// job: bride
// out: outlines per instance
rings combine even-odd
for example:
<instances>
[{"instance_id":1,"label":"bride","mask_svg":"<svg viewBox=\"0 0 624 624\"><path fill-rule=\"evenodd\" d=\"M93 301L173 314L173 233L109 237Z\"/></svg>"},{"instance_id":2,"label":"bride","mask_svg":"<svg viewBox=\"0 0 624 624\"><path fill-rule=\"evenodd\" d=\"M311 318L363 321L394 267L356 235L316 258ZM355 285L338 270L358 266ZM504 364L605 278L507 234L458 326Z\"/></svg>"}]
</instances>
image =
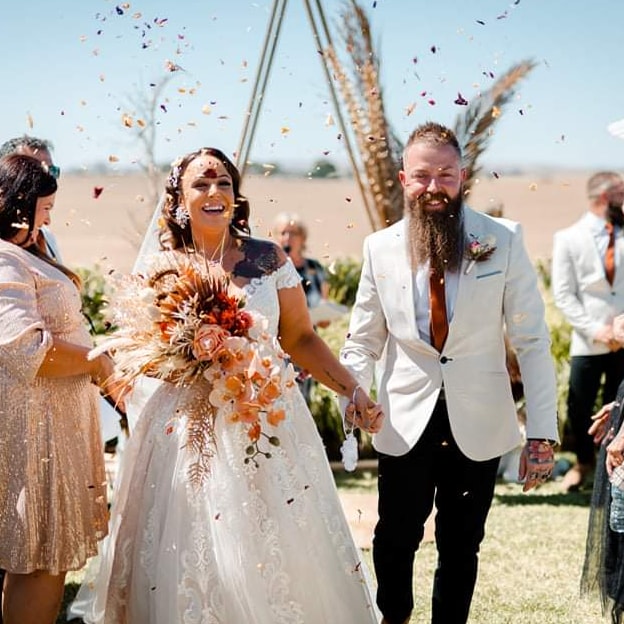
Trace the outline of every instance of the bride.
<instances>
[{"instance_id":1,"label":"bride","mask_svg":"<svg viewBox=\"0 0 624 624\"><path fill-rule=\"evenodd\" d=\"M171 283L186 267L223 277L230 297L243 300L253 322L261 325L264 336L280 337L270 357L283 362L265 411L248 418L233 408L230 394L216 401L217 376L188 377L182 384L174 373L161 383L143 407L124 454L111 519L111 536L98 573L90 588L95 596L84 622L143 624L203 623L218 624L363 624L376 622L375 611L361 560L344 517L321 439L301 394L289 376L289 366L281 348L323 384L351 400L350 408L355 424L373 433L380 429L383 415L312 329L299 276L294 267L277 244L250 237L248 201L239 194L240 176L234 164L216 148L201 148L174 163L167 182L160 232L161 252L146 266L153 286L161 275ZM214 348L213 337L207 337L201 347ZM142 369L156 375L153 362ZM198 421L203 439L197 444ZM173 294L160 292L160 302ZM123 328L123 310L118 318Z\"/></svg>"}]
</instances>

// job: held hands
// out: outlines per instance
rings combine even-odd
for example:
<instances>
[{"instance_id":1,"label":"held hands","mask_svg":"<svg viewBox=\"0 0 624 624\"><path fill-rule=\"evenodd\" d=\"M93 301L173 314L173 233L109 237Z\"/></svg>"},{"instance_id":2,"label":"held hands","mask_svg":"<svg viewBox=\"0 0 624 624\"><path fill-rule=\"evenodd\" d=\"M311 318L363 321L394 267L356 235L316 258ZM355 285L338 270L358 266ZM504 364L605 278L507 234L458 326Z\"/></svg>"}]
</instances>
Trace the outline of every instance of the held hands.
<instances>
[{"instance_id":1,"label":"held hands","mask_svg":"<svg viewBox=\"0 0 624 624\"><path fill-rule=\"evenodd\" d=\"M525 480L523 490L525 492L546 482L551 476L554 466L554 453L552 445L547 441L543 440L529 439L525 445L520 459L519 474L520 480Z\"/></svg>"},{"instance_id":2,"label":"held hands","mask_svg":"<svg viewBox=\"0 0 624 624\"><path fill-rule=\"evenodd\" d=\"M111 398L118 409L125 413L125 397L130 390L129 386L115 375L115 365L111 356L107 353L102 353L92 361L93 365L92 380L95 384L99 386L103 394Z\"/></svg>"},{"instance_id":3,"label":"held hands","mask_svg":"<svg viewBox=\"0 0 624 624\"><path fill-rule=\"evenodd\" d=\"M345 421L350 426L357 427L369 433L379 433L383 422L384 416L381 406L373 402L358 384L353 391L352 398L345 410Z\"/></svg>"},{"instance_id":4,"label":"held hands","mask_svg":"<svg viewBox=\"0 0 624 624\"><path fill-rule=\"evenodd\" d=\"M606 448L606 458L605 462L608 475L611 477L614 470L615 469L621 466L624 460L624 434L621 430L611 441Z\"/></svg>"},{"instance_id":5,"label":"held hands","mask_svg":"<svg viewBox=\"0 0 624 624\"><path fill-rule=\"evenodd\" d=\"M594 336L594 342L605 344L612 352L619 350L623 346L617 339L614 333L614 329L613 325L603 325L600 329Z\"/></svg>"},{"instance_id":6,"label":"held hands","mask_svg":"<svg viewBox=\"0 0 624 624\"><path fill-rule=\"evenodd\" d=\"M589 435L593 436L593 440L596 445L603 443L608 444L613 437L614 431L608 428L610 413L616 403L614 401L603 406L597 413L592 416L593 423L588 430Z\"/></svg>"},{"instance_id":7,"label":"held hands","mask_svg":"<svg viewBox=\"0 0 624 624\"><path fill-rule=\"evenodd\" d=\"M616 405L615 401L603 406L592 418L593 422L588 431L596 444L602 444L606 446L606 455L605 462L607 473L611 477L614 470L623 464L624 460L624 432L621 428L616 434L614 427L609 427L610 417L611 412Z\"/></svg>"}]
</instances>

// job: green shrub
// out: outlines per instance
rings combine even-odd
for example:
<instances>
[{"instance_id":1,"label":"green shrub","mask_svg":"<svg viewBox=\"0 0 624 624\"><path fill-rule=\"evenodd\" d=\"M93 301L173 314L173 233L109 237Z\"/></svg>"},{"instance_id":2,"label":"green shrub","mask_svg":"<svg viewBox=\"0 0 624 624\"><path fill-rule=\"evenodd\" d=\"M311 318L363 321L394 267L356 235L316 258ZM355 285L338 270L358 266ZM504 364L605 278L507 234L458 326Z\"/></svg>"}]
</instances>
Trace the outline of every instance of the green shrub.
<instances>
[{"instance_id":1,"label":"green shrub","mask_svg":"<svg viewBox=\"0 0 624 624\"><path fill-rule=\"evenodd\" d=\"M335 393L324 386L315 382L310 393L310 409L325 446L327 454L330 460L337 460L341 458L340 447L344 439L344 434L342 424L342 417ZM334 354L338 355L340 350L343 345L348 328L349 316L347 313L342 319L332 322L327 328L319 329L319 334L328 345ZM371 435L358 431L360 456L364 458L373 456L374 452L372 448Z\"/></svg>"},{"instance_id":2,"label":"green shrub","mask_svg":"<svg viewBox=\"0 0 624 624\"><path fill-rule=\"evenodd\" d=\"M309 177L314 178L334 178L338 177L338 170L336 166L329 160L325 159L320 159L315 162L312 167L311 171L309 173Z\"/></svg>"},{"instance_id":3,"label":"green shrub","mask_svg":"<svg viewBox=\"0 0 624 624\"><path fill-rule=\"evenodd\" d=\"M326 269L327 278L330 288L329 298L341 304L351 307L354 303L362 268L361 262L352 258L343 258L333 261Z\"/></svg>"},{"instance_id":4,"label":"green shrub","mask_svg":"<svg viewBox=\"0 0 624 624\"><path fill-rule=\"evenodd\" d=\"M570 364L570 357L571 327L556 306L554 302L552 293L551 264L549 260L541 260L536 263L536 269L540 283L541 290L546 308L546 322L549 328L551 340L551 353L554 361L557 381L557 393L560 434L563 448L567 446L564 440L564 429L567 417L567 401Z\"/></svg>"},{"instance_id":5,"label":"green shrub","mask_svg":"<svg viewBox=\"0 0 624 624\"><path fill-rule=\"evenodd\" d=\"M75 270L80 277L82 281L81 297L82 301L82 310L89 323L92 335L102 335L107 333L112 330L109 324L105 318L105 309L108 303L107 292L107 286L105 278L99 266L95 265L92 269L86 268L79 268Z\"/></svg>"}]
</instances>

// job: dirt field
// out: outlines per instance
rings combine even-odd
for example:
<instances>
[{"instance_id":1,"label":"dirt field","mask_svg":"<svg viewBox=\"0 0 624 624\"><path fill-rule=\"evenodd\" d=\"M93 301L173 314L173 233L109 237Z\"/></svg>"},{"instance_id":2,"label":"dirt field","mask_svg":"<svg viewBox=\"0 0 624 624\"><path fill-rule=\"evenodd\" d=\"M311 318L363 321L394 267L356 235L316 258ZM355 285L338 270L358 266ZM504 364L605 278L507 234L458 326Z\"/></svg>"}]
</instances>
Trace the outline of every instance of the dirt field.
<instances>
[{"instance_id":1,"label":"dirt field","mask_svg":"<svg viewBox=\"0 0 624 624\"><path fill-rule=\"evenodd\" d=\"M64 260L70 266L91 267L96 264L105 269L130 270L152 208L145 198L148 192L146 179L140 175L86 176L66 174L61 179L53 216L53 230L57 236ZM249 177L245 182L244 191L251 203L253 232L259 236L268 236L275 216L280 211L296 212L307 222L310 232L308 244L309 254L326 263L337 257L350 256L360 257L363 237L372 230L355 182L349 179L331 180L311 180L299 178ZM499 200L503 203L506 217L523 223L527 248L534 259L550 257L553 231L572 223L587 208L584 189L588 173L561 173L495 177L487 176L475 187L468 204L481 211ZM98 198L94 198L94 187L103 188Z\"/></svg>"}]
</instances>

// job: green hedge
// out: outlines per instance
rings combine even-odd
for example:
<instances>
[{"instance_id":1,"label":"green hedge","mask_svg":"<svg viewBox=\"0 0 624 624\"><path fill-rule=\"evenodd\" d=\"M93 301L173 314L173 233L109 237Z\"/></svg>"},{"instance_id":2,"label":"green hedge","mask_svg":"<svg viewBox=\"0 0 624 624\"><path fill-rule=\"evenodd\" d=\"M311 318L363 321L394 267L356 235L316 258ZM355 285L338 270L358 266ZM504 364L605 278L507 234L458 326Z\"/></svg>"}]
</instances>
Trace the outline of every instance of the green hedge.
<instances>
[{"instance_id":1,"label":"green hedge","mask_svg":"<svg viewBox=\"0 0 624 624\"><path fill-rule=\"evenodd\" d=\"M81 296L82 300L82 310L85 317L89 322L91 333L96 336L108 333L113 329L105 318L105 309L108 303L108 289L106 280L99 266L95 265L92 269L82 267L75 270L82 282Z\"/></svg>"}]
</instances>

